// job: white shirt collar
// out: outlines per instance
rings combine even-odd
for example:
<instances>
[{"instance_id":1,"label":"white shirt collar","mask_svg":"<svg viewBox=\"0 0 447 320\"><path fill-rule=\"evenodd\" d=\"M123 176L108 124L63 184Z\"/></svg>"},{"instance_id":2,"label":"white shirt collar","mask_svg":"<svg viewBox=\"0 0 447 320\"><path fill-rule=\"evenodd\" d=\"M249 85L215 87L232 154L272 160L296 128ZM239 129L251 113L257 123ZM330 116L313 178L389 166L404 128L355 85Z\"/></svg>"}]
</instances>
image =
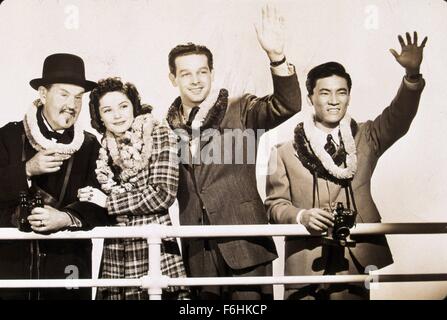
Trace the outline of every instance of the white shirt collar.
<instances>
[{"instance_id":1,"label":"white shirt collar","mask_svg":"<svg viewBox=\"0 0 447 320\"><path fill-rule=\"evenodd\" d=\"M329 132L326 132L321 129L317 127L316 126L317 130L319 136L320 135L322 139L326 142L327 135L330 134L331 134L333 139L337 146L338 147L340 143L339 134L339 132L340 130L338 125L337 127L333 129Z\"/></svg>"},{"instance_id":2,"label":"white shirt collar","mask_svg":"<svg viewBox=\"0 0 447 320\"><path fill-rule=\"evenodd\" d=\"M65 130L63 129L59 130L55 130L51 127L43 113L42 114L43 121L48 130L52 132L56 132L62 134L63 134Z\"/></svg>"}]
</instances>

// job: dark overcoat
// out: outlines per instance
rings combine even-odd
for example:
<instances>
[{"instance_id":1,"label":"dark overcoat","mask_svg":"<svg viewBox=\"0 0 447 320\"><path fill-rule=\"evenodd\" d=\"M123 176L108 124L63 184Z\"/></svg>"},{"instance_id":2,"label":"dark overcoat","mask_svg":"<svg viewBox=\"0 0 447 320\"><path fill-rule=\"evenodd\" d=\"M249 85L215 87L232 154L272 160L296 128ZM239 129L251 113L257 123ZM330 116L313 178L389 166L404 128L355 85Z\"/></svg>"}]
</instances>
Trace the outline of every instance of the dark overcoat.
<instances>
[{"instance_id":1,"label":"dark overcoat","mask_svg":"<svg viewBox=\"0 0 447 320\"><path fill-rule=\"evenodd\" d=\"M91 240L9 240L0 242L0 279L12 279L91 278L91 253L92 245ZM33 157L37 151L33 149L25 135L23 122L11 122L0 129L0 227L11 228L14 209L19 203L19 193L28 189L25 167L26 161ZM73 154L73 164L66 192L60 210L69 212L81 221L83 230L108 223L106 210L94 204L87 202L79 202L77 198L78 189L89 185L99 187L95 174L96 162L100 145L93 134L84 132L84 142L78 151ZM76 289L57 288L33 290L27 289L0 289L0 299L91 299L90 288ZM63 183L68 161L64 161L60 170L55 173L33 177L33 182L57 199ZM23 147L25 151L26 160L22 161Z\"/></svg>"}]
</instances>

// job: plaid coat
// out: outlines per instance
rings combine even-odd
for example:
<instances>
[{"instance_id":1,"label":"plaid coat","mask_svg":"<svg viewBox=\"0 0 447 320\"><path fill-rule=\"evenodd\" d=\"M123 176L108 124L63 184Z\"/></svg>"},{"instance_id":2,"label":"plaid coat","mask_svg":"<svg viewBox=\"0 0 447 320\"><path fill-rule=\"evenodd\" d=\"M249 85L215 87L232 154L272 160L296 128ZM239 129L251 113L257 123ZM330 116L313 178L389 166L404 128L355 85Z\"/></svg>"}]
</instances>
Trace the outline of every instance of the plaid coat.
<instances>
[{"instance_id":1,"label":"plaid coat","mask_svg":"<svg viewBox=\"0 0 447 320\"><path fill-rule=\"evenodd\" d=\"M149 161L149 167L137 174L137 189L121 194L111 194L108 199L107 208L110 216L127 215L129 219L126 225L133 226L152 224L158 224L171 225L168 209L175 200L178 182L178 172L176 138L168 127L163 124L156 124L152 133L153 143L152 155ZM101 278L138 278L148 274L148 245L146 239L137 238L129 239L107 239L104 244ZM185 271L181 255L175 238L163 240L161 248L161 265L162 273L170 277L185 277ZM98 288L98 299L148 299L148 292L141 288ZM179 297L184 297L187 293L185 288L178 288L170 287L167 291L176 291L183 290Z\"/></svg>"}]
</instances>

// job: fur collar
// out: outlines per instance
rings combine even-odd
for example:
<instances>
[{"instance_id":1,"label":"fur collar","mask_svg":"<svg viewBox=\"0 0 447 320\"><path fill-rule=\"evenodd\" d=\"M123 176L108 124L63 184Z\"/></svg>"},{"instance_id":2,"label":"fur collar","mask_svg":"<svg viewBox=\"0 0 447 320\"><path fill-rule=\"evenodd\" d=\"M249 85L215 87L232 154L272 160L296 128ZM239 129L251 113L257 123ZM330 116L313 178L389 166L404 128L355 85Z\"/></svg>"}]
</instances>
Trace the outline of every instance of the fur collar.
<instances>
[{"instance_id":1,"label":"fur collar","mask_svg":"<svg viewBox=\"0 0 447 320\"><path fill-rule=\"evenodd\" d=\"M71 155L80 149L84 141L84 134L82 129L75 123L74 128L74 136L72 142L68 144L64 144L55 142L50 139L45 138L40 131L37 120L37 108L44 107L40 99L36 99L25 115L23 122L26 136L30 143L33 148L38 151L52 149L58 153L67 155Z\"/></svg>"},{"instance_id":2,"label":"fur collar","mask_svg":"<svg viewBox=\"0 0 447 320\"><path fill-rule=\"evenodd\" d=\"M340 123L340 141L344 146L344 154L340 155L334 159L322 148L327 141L319 139L319 135L316 134L316 128L314 122L314 117L313 115L306 118L304 122L298 124L294 131L294 141L293 145L298 157L301 162L311 173L340 185L345 185L354 178L357 168L357 164L356 149L354 137L357 132L358 126L356 122L347 114ZM346 167L340 166L344 159L344 155L346 155Z\"/></svg>"},{"instance_id":3,"label":"fur collar","mask_svg":"<svg viewBox=\"0 0 447 320\"><path fill-rule=\"evenodd\" d=\"M225 88L218 91L212 91L207 97L199 106L200 108L190 128L183 122L181 114L181 98L178 96L169 109L166 118L172 130L182 129L191 134L192 130L200 130L200 132L210 128L219 129L221 123L225 115L228 104L228 92Z\"/></svg>"}]
</instances>

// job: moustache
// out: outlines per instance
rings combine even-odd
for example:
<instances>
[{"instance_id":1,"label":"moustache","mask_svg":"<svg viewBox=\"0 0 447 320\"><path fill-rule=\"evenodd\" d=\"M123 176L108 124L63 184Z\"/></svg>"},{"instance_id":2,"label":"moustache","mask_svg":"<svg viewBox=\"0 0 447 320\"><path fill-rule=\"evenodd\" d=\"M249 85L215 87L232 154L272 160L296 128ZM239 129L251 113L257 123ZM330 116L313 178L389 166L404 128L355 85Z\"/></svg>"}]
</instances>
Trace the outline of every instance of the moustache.
<instances>
[{"instance_id":1,"label":"moustache","mask_svg":"<svg viewBox=\"0 0 447 320\"><path fill-rule=\"evenodd\" d=\"M67 113L73 116L74 116L78 113L73 109L69 109L65 108L66 109L62 109L60 112L60 114Z\"/></svg>"}]
</instances>

